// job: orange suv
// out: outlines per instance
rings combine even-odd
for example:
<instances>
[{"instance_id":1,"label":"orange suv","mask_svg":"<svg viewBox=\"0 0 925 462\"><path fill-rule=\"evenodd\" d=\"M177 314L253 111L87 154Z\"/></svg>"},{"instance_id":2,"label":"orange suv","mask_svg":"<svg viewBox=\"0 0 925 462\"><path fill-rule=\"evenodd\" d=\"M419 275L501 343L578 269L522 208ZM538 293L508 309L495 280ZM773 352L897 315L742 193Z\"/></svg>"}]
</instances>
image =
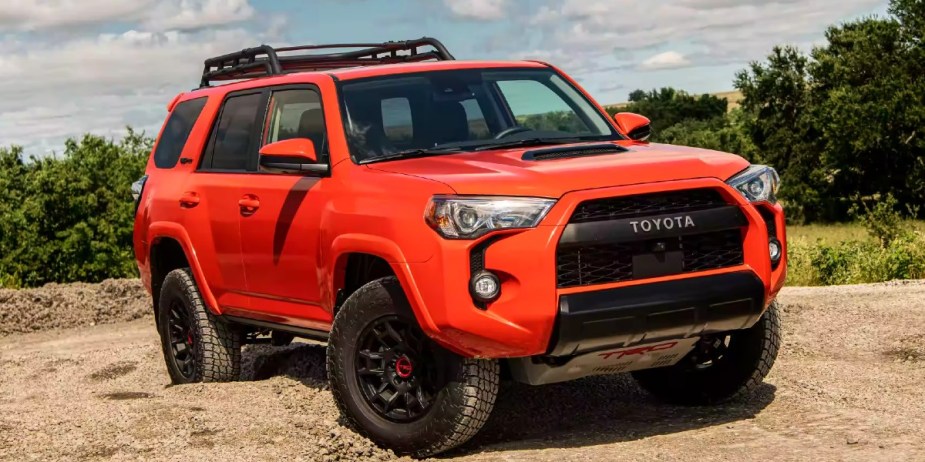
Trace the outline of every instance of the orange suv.
<instances>
[{"instance_id":1,"label":"orange suv","mask_svg":"<svg viewBox=\"0 0 925 462\"><path fill-rule=\"evenodd\" d=\"M786 274L784 214L775 197L779 178L774 170L728 153L648 143L649 120L625 112L611 118L574 80L550 64L532 61L456 61L440 42L426 37L413 41L278 48L262 46L206 60L200 88L176 96L142 178L134 186L137 208L133 244L142 279L150 292L168 371L174 383L235 380L239 376L242 344L262 342L284 345L298 337L327 342L327 365L332 394L347 422L376 442L400 453L427 456L458 446L472 437L488 419L502 378L536 385L630 371L644 389L667 401L693 404L716 403L749 393L768 374L780 345L780 323L775 301Z\"/></svg>"}]
</instances>

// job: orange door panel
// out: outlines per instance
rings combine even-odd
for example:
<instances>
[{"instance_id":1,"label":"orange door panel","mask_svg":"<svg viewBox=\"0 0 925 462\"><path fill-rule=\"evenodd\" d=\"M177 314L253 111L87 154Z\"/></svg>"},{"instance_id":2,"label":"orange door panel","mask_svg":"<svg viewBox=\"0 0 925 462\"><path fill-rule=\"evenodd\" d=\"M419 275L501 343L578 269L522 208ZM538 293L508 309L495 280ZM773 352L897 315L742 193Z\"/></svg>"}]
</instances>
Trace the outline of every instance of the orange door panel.
<instances>
[{"instance_id":1,"label":"orange door panel","mask_svg":"<svg viewBox=\"0 0 925 462\"><path fill-rule=\"evenodd\" d=\"M247 298L241 293L246 284L244 266L241 256L241 239L238 206L240 187L249 176L243 174L198 172L190 175L175 205L182 213L184 227L188 233L198 260L215 298L222 309L229 306L243 308L248 307Z\"/></svg>"},{"instance_id":2,"label":"orange door panel","mask_svg":"<svg viewBox=\"0 0 925 462\"><path fill-rule=\"evenodd\" d=\"M318 236L323 200L318 192L320 179L316 177L268 174L256 174L251 177L250 186L243 187L237 201L241 232L241 252L247 278L247 291L251 299L251 309L267 315L279 317L278 321L293 319L311 321L306 327L324 328L330 324L331 315L320 307L319 260Z\"/></svg>"}]
</instances>

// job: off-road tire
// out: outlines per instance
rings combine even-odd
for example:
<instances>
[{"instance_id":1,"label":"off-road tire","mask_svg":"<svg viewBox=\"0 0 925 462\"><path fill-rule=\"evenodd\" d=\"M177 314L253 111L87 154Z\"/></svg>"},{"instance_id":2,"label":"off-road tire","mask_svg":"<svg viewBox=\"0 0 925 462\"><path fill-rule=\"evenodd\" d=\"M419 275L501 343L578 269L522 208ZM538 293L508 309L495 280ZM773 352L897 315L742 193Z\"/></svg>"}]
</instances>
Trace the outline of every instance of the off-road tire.
<instances>
[{"instance_id":1,"label":"off-road tire","mask_svg":"<svg viewBox=\"0 0 925 462\"><path fill-rule=\"evenodd\" d=\"M356 359L359 340L366 327L382 317L396 316L418 327L399 282L393 277L387 277L367 283L350 296L336 314L327 349L327 370L333 396L345 421L357 431L381 446L391 449L397 453L425 457L449 450L470 440L485 424L494 405L498 391L500 370L497 361L464 358L450 352L427 340L429 346L438 350L447 371L447 381L423 416L410 422L395 422L378 413L363 395L359 384Z\"/></svg>"},{"instance_id":2,"label":"off-road tire","mask_svg":"<svg viewBox=\"0 0 925 462\"><path fill-rule=\"evenodd\" d=\"M166 277L160 293L157 319L163 352L171 380L175 384L202 382L227 382L236 380L240 377L241 354L241 334L239 330L212 314L206 307L191 272L187 267L171 271ZM188 376L181 372L173 353L170 339L169 326L170 311L172 307L186 311L192 343L193 373Z\"/></svg>"},{"instance_id":3,"label":"off-road tire","mask_svg":"<svg viewBox=\"0 0 925 462\"><path fill-rule=\"evenodd\" d=\"M641 387L662 400L670 403L686 405L701 405L716 404L747 396L761 384L775 362L781 342L781 330L778 304L774 301L758 322L748 329L732 332L730 338L729 349L723 357L708 367L701 369L695 368L690 360L690 355L674 366L638 371L631 373Z\"/></svg>"}]
</instances>

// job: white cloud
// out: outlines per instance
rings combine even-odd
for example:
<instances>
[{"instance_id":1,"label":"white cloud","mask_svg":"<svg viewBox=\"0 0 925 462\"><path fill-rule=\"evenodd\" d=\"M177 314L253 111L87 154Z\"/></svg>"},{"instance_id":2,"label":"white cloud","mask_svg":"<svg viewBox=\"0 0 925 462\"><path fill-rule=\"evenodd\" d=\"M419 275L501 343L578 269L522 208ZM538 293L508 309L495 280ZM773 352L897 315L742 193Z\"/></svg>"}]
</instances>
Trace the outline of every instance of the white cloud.
<instances>
[{"instance_id":1,"label":"white cloud","mask_svg":"<svg viewBox=\"0 0 925 462\"><path fill-rule=\"evenodd\" d=\"M115 2L108 0L3 0L0 4L0 31L9 30L27 31L52 28L79 26L117 20L135 20L145 16L145 11L155 6L158 0L122 0Z\"/></svg>"},{"instance_id":2,"label":"white cloud","mask_svg":"<svg viewBox=\"0 0 925 462\"><path fill-rule=\"evenodd\" d=\"M93 26L117 21L135 23L141 23L139 27L145 30L192 30L224 25L249 19L255 12L247 0L39 0L3 0L0 4L0 31L30 31Z\"/></svg>"},{"instance_id":3,"label":"white cloud","mask_svg":"<svg viewBox=\"0 0 925 462\"><path fill-rule=\"evenodd\" d=\"M0 0L0 38L0 47L8 51L0 56L0 145L22 144L35 153L61 148L65 138L87 133L120 136L128 124L152 134L157 131L166 113L165 107L175 94L198 86L203 59L278 38L286 23L278 16L264 16L258 23L269 31L261 35L251 30L255 24L243 24L256 16L249 0ZM122 28L120 32L96 32Z\"/></svg>"},{"instance_id":4,"label":"white cloud","mask_svg":"<svg viewBox=\"0 0 925 462\"><path fill-rule=\"evenodd\" d=\"M102 34L53 46L48 45L5 56L0 64L0 96L4 109L0 114L0 145L19 144L38 149L52 147L59 149L63 140L70 136L78 136L86 132L116 136L122 133L126 124L153 133L158 129L166 113L166 105L177 93L197 87L203 58L258 44L262 39L242 29L196 32L142 32L131 30L121 34Z\"/></svg>"},{"instance_id":5,"label":"white cloud","mask_svg":"<svg viewBox=\"0 0 925 462\"><path fill-rule=\"evenodd\" d=\"M648 50L685 43L695 51L686 57L695 65L727 64L731 62L745 62L765 56L773 45L780 43L804 44L820 38L825 27L848 17L869 11L882 4L884 0L780 0L773 2L758 0L654 0L646 2L623 0L557 0L538 9L526 22L540 32L540 48L569 57L574 60L594 61L608 58L619 52L641 53Z\"/></svg>"},{"instance_id":6,"label":"white cloud","mask_svg":"<svg viewBox=\"0 0 925 462\"><path fill-rule=\"evenodd\" d=\"M170 2L162 2L143 23L153 30L194 30L233 23L249 19L254 16L254 10L247 0L177 0Z\"/></svg>"},{"instance_id":7,"label":"white cloud","mask_svg":"<svg viewBox=\"0 0 925 462\"><path fill-rule=\"evenodd\" d=\"M504 19L507 13L508 4L508 0L444 0L444 4L449 8L451 13L458 18L471 20L484 21L495 21Z\"/></svg>"},{"instance_id":8,"label":"white cloud","mask_svg":"<svg viewBox=\"0 0 925 462\"><path fill-rule=\"evenodd\" d=\"M651 56L642 62L639 67L643 70L656 70L675 69L689 66L692 63L683 54L673 51L668 51Z\"/></svg>"}]
</instances>

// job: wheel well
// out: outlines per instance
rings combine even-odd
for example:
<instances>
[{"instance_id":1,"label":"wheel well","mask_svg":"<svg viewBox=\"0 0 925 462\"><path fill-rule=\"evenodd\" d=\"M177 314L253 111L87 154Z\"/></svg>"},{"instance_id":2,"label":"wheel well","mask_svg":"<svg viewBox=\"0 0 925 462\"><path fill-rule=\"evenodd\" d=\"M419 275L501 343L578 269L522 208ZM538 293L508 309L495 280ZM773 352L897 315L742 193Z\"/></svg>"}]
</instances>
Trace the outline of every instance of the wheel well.
<instances>
[{"instance_id":1,"label":"wheel well","mask_svg":"<svg viewBox=\"0 0 925 462\"><path fill-rule=\"evenodd\" d=\"M388 262L382 258L374 255L361 253L351 253L347 257L343 281L343 286L338 292L335 306L335 310L354 292L367 283L381 278L395 275L395 274Z\"/></svg>"},{"instance_id":2,"label":"wheel well","mask_svg":"<svg viewBox=\"0 0 925 462\"><path fill-rule=\"evenodd\" d=\"M169 238L160 238L151 248L150 260L151 264L151 285L153 300L153 308L156 319L160 291L167 274L176 269L181 268L189 267L189 263L186 257L182 247L176 240Z\"/></svg>"}]
</instances>

